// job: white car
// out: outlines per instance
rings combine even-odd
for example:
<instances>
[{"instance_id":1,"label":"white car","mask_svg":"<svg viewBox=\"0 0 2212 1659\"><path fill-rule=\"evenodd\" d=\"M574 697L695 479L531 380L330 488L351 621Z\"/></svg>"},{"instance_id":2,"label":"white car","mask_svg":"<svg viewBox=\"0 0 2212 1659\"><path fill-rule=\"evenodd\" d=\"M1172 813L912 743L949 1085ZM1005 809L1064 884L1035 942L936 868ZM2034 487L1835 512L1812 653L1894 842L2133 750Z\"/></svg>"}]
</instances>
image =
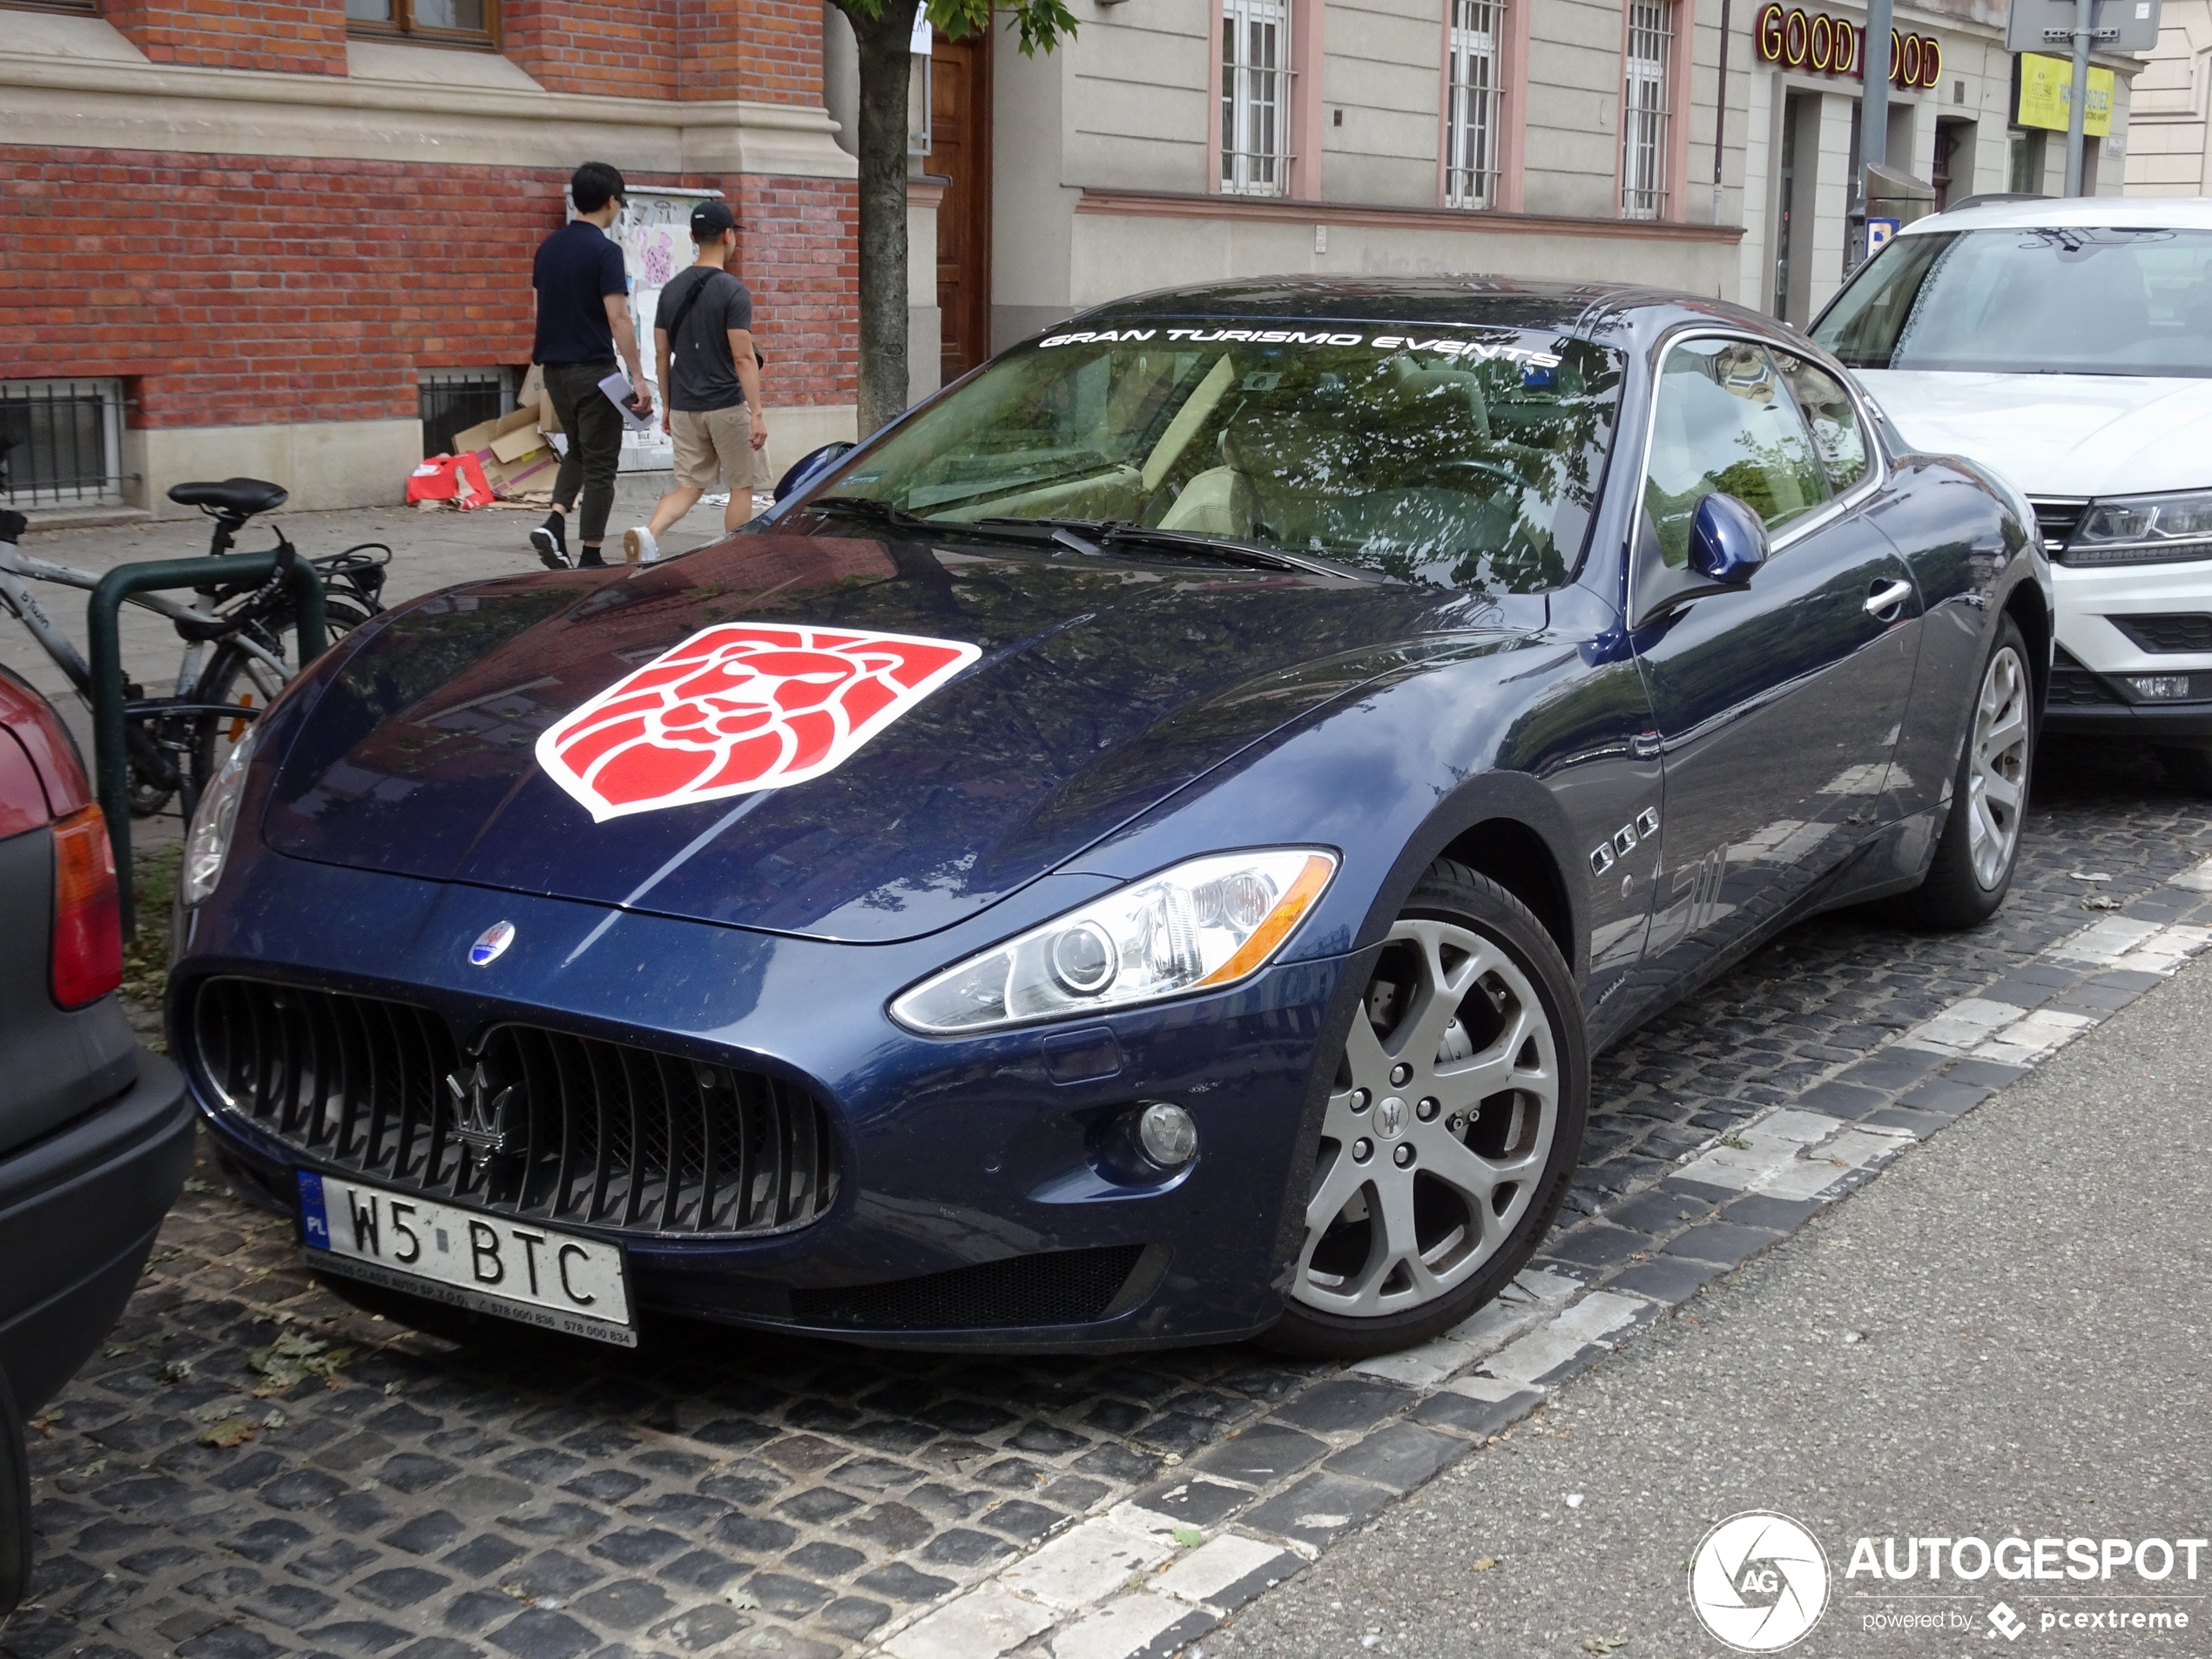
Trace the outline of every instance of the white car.
<instances>
[{"instance_id":1,"label":"white car","mask_svg":"<svg viewBox=\"0 0 2212 1659\"><path fill-rule=\"evenodd\" d=\"M2156 745L2170 772L2189 786L2212 792L2212 198L1984 200L1911 224L1848 282L1813 325L1812 337L1855 370L1902 440L1917 449L1968 456L2008 477L2033 502L2056 578L2056 645L2045 730L2136 738Z\"/></svg>"}]
</instances>

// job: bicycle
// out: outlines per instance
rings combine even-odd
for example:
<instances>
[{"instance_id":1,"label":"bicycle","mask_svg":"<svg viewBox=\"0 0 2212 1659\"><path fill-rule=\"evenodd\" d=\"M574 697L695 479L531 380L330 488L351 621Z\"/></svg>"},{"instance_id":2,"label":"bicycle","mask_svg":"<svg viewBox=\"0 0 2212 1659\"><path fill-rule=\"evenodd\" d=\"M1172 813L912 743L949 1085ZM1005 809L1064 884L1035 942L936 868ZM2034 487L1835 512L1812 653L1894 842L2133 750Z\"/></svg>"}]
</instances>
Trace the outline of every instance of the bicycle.
<instances>
[{"instance_id":1,"label":"bicycle","mask_svg":"<svg viewBox=\"0 0 2212 1659\"><path fill-rule=\"evenodd\" d=\"M152 817L181 792L186 819L246 729L293 676L285 637L297 630L285 572L298 553L280 528L273 525L279 567L266 583L198 587L189 606L154 592L132 596L128 602L165 617L185 644L172 696L148 698L136 683L125 685L125 737L129 749L132 814ZM27 582L47 582L91 591L99 574L25 556L17 546L27 523L22 513L0 510L0 604L17 616L88 703L92 679L83 657L39 604ZM381 592L392 549L381 543L366 543L310 561L325 585L326 635L334 639L381 611ZM282 505L289 492L265 480L236 479L178 484L167 493L174 502L197 507L213 521L208 555L227 553L251 518Z\"/></svg>"}]
</instances>

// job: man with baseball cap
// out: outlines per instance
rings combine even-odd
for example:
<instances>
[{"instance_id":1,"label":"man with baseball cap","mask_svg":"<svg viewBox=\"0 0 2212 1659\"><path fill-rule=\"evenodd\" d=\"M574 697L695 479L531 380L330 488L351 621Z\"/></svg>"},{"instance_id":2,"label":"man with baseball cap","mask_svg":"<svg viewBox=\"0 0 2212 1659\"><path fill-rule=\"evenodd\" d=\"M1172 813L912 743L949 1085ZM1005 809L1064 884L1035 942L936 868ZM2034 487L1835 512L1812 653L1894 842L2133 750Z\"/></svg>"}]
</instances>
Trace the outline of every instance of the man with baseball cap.
<instances>
[{"instance_id":1,"label":"man with baseball cap","mask_svg":"<svg viewBox=\"0 0 2212 1659\"><path fill-rule=\"evenodd\" d=\"M658 540L719 480L730 492L724 516L725 531L734 531L752 516L752 497L768 433L760 408L759 363L751 334L752 300L746 286L725 268L738 242L738 222L727 205L718 199L701 202L691 212L691 228L698 260L661 288L654 326L658 368L666 408L663 426L672 436L676 488L658 502L649 523L624 532L624 554L631 562L652 562L659 558Z\"/></svg>"}]
</instances>

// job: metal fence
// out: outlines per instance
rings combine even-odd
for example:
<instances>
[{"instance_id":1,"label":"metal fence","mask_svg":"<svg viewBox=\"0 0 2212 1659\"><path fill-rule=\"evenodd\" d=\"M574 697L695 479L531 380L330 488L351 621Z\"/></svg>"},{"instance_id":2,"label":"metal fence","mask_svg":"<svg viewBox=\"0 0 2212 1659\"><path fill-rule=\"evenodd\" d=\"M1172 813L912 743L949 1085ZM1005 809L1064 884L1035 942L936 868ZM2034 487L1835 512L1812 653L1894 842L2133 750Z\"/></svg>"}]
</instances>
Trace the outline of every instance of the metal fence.
<instances>
[{"instance_id":1,"label":"metal fence","mask_svg":"<svg viewBox=\"0 0 2212 1659\"><path fill-rule=\"evenodd\" d=\"M30 381L0 381L0 499L17 508L117 504L122 500L120 463L122 389L120 381L103 379L52 379Z\"/></svg>"},{"instance_id":2,"label":"metal fence","mask_svg":"<svg viewBox=\"0 0 2212 1659\"><path fill-rule=\"evenodd\" d=\"M423 370L418 375L419 407L424 457L451 454L455 435L487 420L495 420L514 408L513 371L502 368L482 369Z\"/></svg>"}]
</instances>

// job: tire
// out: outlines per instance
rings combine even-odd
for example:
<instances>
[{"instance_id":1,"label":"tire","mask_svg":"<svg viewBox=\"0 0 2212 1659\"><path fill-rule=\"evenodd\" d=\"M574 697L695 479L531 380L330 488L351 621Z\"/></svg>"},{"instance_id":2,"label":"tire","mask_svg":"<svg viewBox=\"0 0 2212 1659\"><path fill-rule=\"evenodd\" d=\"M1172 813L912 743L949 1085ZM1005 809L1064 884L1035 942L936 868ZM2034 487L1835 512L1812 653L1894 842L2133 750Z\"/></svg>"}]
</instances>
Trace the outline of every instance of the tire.
<instances>
[{"instance_id":1,"label":"tire","mask_svg":"<svg viewBox=\"0 0 2212 1659\"><path fill-rule=\"evenodd\" d=\"M1995 914L2006 899L2016 867L2023 816L2029 798L2035 739L2033 682L2025 640L2014 620L2005 617L1979 678L1952 792L1952 806L1924 882L1901 900L1904 914L1914 925L1933 930L1955 930L1975 927Z\"/></svg>"},{"instance_id":2,"label":"tire","mask_svg":"<svg viewBox=\"0 0 2212 1659\"><path fill-rule=\"evenodd\" d=\"M1440 860L1424 874L1391 932L1343 1052L1313 1157L1306 1227L1281 1319L1261 1340L1278 1352L1307 1358L1353 1359L1385 1353L1426 1341L1464 1320L1506 1286L1550 1228L1578 1163L1587 1113L1589 1061L1578 994L1557 946L1527 908L1500 886L1460 865Z\"/></svg>"},{"instance_id":3,"label":"tire","mask_svg":"<svg viewBox=\"0 0 2212 1659\"><path fill-rule=\"evenodd\" d=\"M2212 797L2212 746L2195 745L2168 745L2157 747L2155 752L2168 779L2181 788L2195 795Z\"/></svg>"},{"instance_id":4,"label":"tire","mask_svg":"<svg viewBox=\"0 0 2212 1659\"><path fill-rule=\"evenodd\" d=\"M259 658L233 644L219 649L194 687L194 701L266 708L287 681ZM189 787L189 799L195 803L212 781L250 723L243 717L203 716L196 718L185 758L184 770ZM326 601L327 632L333 641L369 619L369 613L349 601L334 598ZM293 639L285 638L287 661L293 656Z\"/></svg>"}]
</instances>

